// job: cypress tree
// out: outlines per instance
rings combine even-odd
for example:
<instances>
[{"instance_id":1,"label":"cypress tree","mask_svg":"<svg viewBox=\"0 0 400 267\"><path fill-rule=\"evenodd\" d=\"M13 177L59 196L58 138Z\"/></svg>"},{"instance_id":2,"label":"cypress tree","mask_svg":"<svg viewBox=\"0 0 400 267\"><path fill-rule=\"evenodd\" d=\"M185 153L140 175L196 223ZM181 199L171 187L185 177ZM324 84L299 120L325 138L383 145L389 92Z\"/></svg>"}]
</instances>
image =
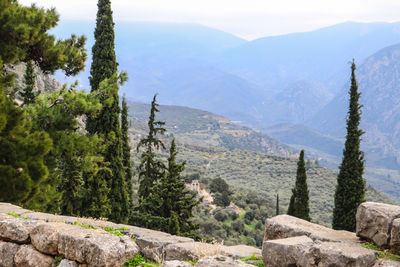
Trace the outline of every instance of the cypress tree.
<instances>
[{"instance_id":1,"label":"cypress tree","mask_svg":"<svg viewBox=\"0 0 400 267\"><path fill-rule=\"evenodd\" d=\"M294 216L294 207L295 195L295 191L296 190L292 189L292 195L290 199L289 205L287 213L289 215Z\"/></svg>"},{"instance_id":2,"label":"cypress tree","mask_svg":"<svg viewBox=\"0 0 400 267\"><path fill-rule=\"evenodd\" d=\"M129 144L129 135L128 131L129 127L128 114L128 106L125 97L125 95L122 100L122 104L121 125L122 136L123 156L123 163L125 170L127 191L129 203L130 208L132 205L132 176L133 176L131 160L131 153L130 155L131 148Z\"/></svg>"},{"instance_id":3,"label":"cypress tree","mask_svg":"<svg viewBox=\"0 0 400 267\"><path fill-rule=\"evenodd\" d=\"M279 207L279 195L277 192L276 199L276 216L280 214Z\"/></svg>"},{"instance_id":4,"label":"cypress tree","mask_svg":"<svg viewBox=\"0 0 400 267\"><path fill-rule=\"evenodd\" d=\"M38 94L34 92L34 90L36 82L36 75L34 71L34 67L32 61L29 61L26 65L26 70L24 76L24 81L25 85L24 89L20 92L20 94L23 99L23 105L28 105L34 103L35 99Z\"/></svg>"},{"instance_id":5,"label":"cypress tree","mask_svg":"<svg viewBox=\"0 0 400 267\"><path fill-rule=\"evenodd\" d=\"M92 64L89 78L92 92L97 92L101 99L103 107L98 117L94 118L88 118L86 128L91 135L97 133L104 138L106 144L106 148L103 155L109 171L101 171L96 179L104 179L98 183L102 184L107 183L110 190L108 197L111 211L108 217L111 221L118 222L127 222L129 210L129 198L126 186L125 173L123 166L123 159L122 136L120 124L120 115L119 98L118 93L120 84L117 80L126 81L126 75L117 76L117 71L118 63L116 62L114 38L114 25L111 7L111 2L108 0L99 0L95 32L95 43L92 49ZM97 197L93 195L91 197Z\"/></svg>"},{"instance_id":6,"label":"cypress tree","mask_svg":"<svg viewBox=\"0 0 400 267\"><path fill-rule=\"evenodd\" d=\"M358 207L364 200L366 188L365 181L362 176L364 171L364 154L360 149L360 145L361 135L364 133L359 127L361 116L361 106L359 103L360 94L358 91L358 87L355 74L356 66L353 59L351 67L351 84L349 92L350 98L347 122L347 132L342 162L339 168L339 173L337 179L337 185L335 193L332 225L334 229L342 230L355 231L356 227L356 212Z\"/></svg>"},{"instance_id":7,"label":"cypress tree","mask_svg":"<svg viewBox=\"0 0 400 267\"><path fill-rule=\"evenodd\" d=\"M291 215L305 220L310 221L311 219L309 215L309 193L307 183L307 179L305 166L304 155L304 150L301 150L298 161L297 166L296 180L295 187L292 191L293 193L290 202L289 209L292 214Z\"/></svg>"}]
</instances>

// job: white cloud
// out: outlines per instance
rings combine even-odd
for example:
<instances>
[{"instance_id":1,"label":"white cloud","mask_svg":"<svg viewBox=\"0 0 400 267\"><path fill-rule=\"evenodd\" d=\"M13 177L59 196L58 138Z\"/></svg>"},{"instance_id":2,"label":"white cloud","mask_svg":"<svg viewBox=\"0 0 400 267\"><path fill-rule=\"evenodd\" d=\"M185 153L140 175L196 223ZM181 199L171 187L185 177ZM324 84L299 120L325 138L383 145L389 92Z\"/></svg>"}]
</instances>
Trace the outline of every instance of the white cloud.
<instances>
[{"instance_id":1,"label":"white cloud","mask_svg":"<svg viewBox=\"0 0 400 267\"><path fill-rule=\"evenodd\" d=\"M275 35L298 31L307 31L345 21L394 21L399 19L400 1L396 0L279 0L198 0L113 0L114 20L134 20L187 22L198 23L230 32L234 34L249 38L254 38L269 35ZM34 2L40 6L49 7L55 7L61 15L61 19L83 19L94 20L97 9L97 0L20 0L22 4L29 5Z\"/></svg>"}]
</instances>

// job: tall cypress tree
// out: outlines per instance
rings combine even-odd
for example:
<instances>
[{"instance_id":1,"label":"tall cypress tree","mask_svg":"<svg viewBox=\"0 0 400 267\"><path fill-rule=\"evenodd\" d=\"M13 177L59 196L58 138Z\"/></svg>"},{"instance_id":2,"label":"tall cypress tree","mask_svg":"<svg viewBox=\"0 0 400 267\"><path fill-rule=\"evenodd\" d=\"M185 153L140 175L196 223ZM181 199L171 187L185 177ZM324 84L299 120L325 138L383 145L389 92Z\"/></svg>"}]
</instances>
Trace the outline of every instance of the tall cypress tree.
<instances>
[{"instance_id":1,"label":"tall cypress tree","mask_svg":"<svg viewBox=\"0 0 400 267\"><path fill-rule=\"evenodd\" d=\"M307 179L305 166L304 155L304 150L301 150L298 161L297 165L296 182L295 187L292 192L293 192L290 205L292 205L289 209L293 216L309 221L311 220L309 213L309 193L307 183Z\"/></svg>"},{"instance_id":2,"label":"tall cypress tree","mask_svg":"<svg viewBox=\"0 0 400 267\"><path fill-rule=\"evenodd\" d=\"M99 91L100 98L102 98L103 109L101 111L99 116L93 119L89 118L86 126L89 133L92 134L97 133L104 138L106 144L106 148L103 155L110 171L103 171L98 175L97 179L104 179L107 183L110 189L109 198L111 208L111 212L107 218L115 222L127 222L129 210L129 202L125 179L125 172L123 166L122 140L119 116L121 111L119 105L119 95L118 97L119 86L117 74L117 66L114 41L114 25L110 0L99 0L95 33L95 43L92 49L92 59L90 83L92 92Z\"/></svg>"},{"instance_id":3,"label":"tall cypress tree","mask_svg":"<svg viewBox=\"0 0 400 267\"><path fill-rule=\"evenodd\" d=\"M123 156L123 164L125 169L126 177L126 182L129 204L131 207L132 205L132 180L133 172L132 174L131 153L130 155L131 148L129 144L129 135L128 131L129 127L128 114L128 106L125 97L125 95L122 100L122 104L121 125L122 136Z\"/></svg>"},{"instance_id":4,"label":"tall cypress tree","mask_svg":"<svg viewBox=\"0 0 400 267\"><path fill-rule=\"evenodd\" d=\"M362 176L364 171L364 154L360 149L360 145L361 135L364 133L359 127L361 116L361 106L359 103L360 94L358 91L358 87L355 74L356 66L353 59L351 67L351 85L349 93L350 99L347 123L347 132L342 162L339 168L339 173L337 179L337 185L335 193L332 225L334 229L342 230L355 231L356 227L356 212L358 207L364 200L366 188L365 181Z\"/></svg>"},{"instance_id":5,"label":"tall cypress tree","mask_svg":"<svg viewBox=\"0 0 400 267\"><path fill-rule=\"evenodd\" d=\"M276 198L276 216L280 214L279 205L279 193L277 193Z\"/></svg>"},{"instance_id":6,"label":"tall cypress tree","mask_svg":"<svg viewBox=\"0 0 400 267\"><path fill-rule=\"evenodd\" d=\"M32 62L28 61L26 65L26 69L25 73L24 78L25 87L24 88L20 93L23 99L23 105L28 105L34 103L35 99L38 94L34 92L34 90L36 82L36 75L34 71L34 67Z\"/></svg>"}]
</instances>

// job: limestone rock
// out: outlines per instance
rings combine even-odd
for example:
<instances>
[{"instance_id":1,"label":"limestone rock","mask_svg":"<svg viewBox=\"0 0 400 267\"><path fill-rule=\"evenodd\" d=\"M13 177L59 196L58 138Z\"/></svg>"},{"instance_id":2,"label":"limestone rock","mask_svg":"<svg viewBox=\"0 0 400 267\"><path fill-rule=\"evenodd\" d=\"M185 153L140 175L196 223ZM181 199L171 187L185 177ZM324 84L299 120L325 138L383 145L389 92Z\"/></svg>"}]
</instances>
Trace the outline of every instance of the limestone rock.
<instances>
[{"instance_id":1,"label":"limestone rock","mask_svg":"<svg viewBox=\"0 0 400 267\"><path fill-rule=\"evenodd\" d=\"M400 251L400 218L393 220L391 229L390 238L390 246L391 250L395 253L399 253Z\"/></svg>"},{"instance_id":2,"label":"limestone rock","mask_svg":"<svg viewBox=\"0 0 400 267\"><path fill-rule=\"evenodd\" d=\"M0 240L10 241L18 243L29 243L30 237L30 233L34 227L41 224L43 222L36 221L26 220L14 218L10 218L8 219L0 220Z\"/></svg>"},{"instance_id":3,"label":"limestone rock","mask_svg":"<svg viewBox=\"0 0 400 267\"><path fill-rule=\"evenodd\" d=\"M79 266L77 262L66 259L63 259L58 266L59 267L77 267Z\"/></svg>"},{"instance_id":4,"label":"limestone rock","mask_svg":"<svg viewBox=\"0 0 400 267\"><path fill-rule=\"evenodd\" d=\"M314 240L326 241L341 242L349 242L354 243L358 242L357 238L355 234L347 231L336 231L329 228L306 221L292 216L286 215L280 215L266 220L265 227L264 241L268 240L281 239L285 238L305 235Z\"/></svg>"},{"instance_id":5,"label":"limestone rock","mask_svg":"<svg viewBox=\"0 0 400 267\"><path fill-rule=\"evenodd\" d=\"M70 229L76 229L75 227L62 223L45 223L47 224L42 224L38 226L33 229L30 235L32 244L37 250L44 253L53 255L57 255L58 253L59 231L67 231Z\"/></svg>"},{"instance_id":6,"label":"limestone rock","mask_svg":"<svg viewBox=\"0 0 400 267\"><path fill-rule=\"evenodd\" d=\"M263 242L262 250L262 254L265 266L271 266L269 267L280 266L296 266L298 259L302 257L305 253L309 251L313 245L313 240L304 235L302 236L293 237L282 239L269 240Z\"/></svg>"},{"instance_id":7,"label":"limestone rock","mask_svg":"<svg viewBox=\"0 0 400 267\"><path fill-rule=\"evenodd\" d=\"M19 249L14 258L15 266L18 267L47 267L51 266L54 259L53 257L43 254L36 250L34 248L32 245L21 245Z\"/></svg>"},{"instance_id":8,"label":"limestone rock","mask_svg":"<svg viewBox=\"0 0 400 267\"><path fill-rule=\"evenodd\" d=\"M400 267L400 262L398 261L391 260L387 259L381 259L377 260L375 264L374 263L373 267Z\"/></svg>"},{"instance_id":9,"label":"limestone rock","mask_svg":"<svg viewBox=\"0 0 400 267\"><path fill-rule=\"evenodd\" d=\"M388 248L390 241L390 231L393 220L400 217L400 206L391 205L387 204L371 202L365 202L360 205L357 210L356 219L357 223L356 228L356 232L357 236L365 239L374 241L374 243L380 247Z\"/></svg>"},{"instance_id":10,"label":"limestone rock","mask_svg":"<svg viewBox=\"0 0 400 267\"><path fill-rule=\"evenodd\" d=\"M89 267L92 266L119 266L139 253L139 249L135 242L133 242L128 236L121 236L121 237L112 235L102 230L90 230L78 228L75 228L68 231L62 231L58 232L58 253L65 256L66 258L77 261L81 263L87 263Z\"/></svg>"},{"instance_id":11,"label":"limestone rock","mask_svg":"<svg viewBox=\"0 0 400 267\"><path fill-rule=\"evenodd\" d=\"M221 249L222 245L216 245L207 243L197 242L188 242L184 243L178 243L167 245L165 248L165 260L189 260L196 261L204 257L208 256L212 256L221 254Z\"/></svg>"},{"instance_id":12,"label":"limestone rock","mask_svg":"<svg viewBox=\"0 0 400 267\"><path fill-rule=\"evenodd\" d=\"M0 266L3 267L13 267L14 265L14 258L19 248L19 245L9 242L4 242L0 241Z\"/></svg>"},{"instance_id":13,"label":"limestone rock","mask_svg":"<svg viewBox=\"0 0 400 267\"><path fill-rule=\"evenodd\" d=\"M258 248L245 245L238 245L234 246L221 246L221 254L235 258L235 259L240 258L249 257L253 255L260 256L261 256L261 249L258 249Z\"/></svg>"},{"instance_id":14,"label":"limestone rock","mask_svg":"<svg viewBox=\"0 0 400 267\"><path fill-rule=\"evenodd\" d=\"M166 233L151 230L147 231L144 231L148 229L144 229L137 238L136 241L139 247L141 252L145 257L158 262L162 262L165 258L165 247L171 244L189 243L193 243L195 241L190 238L174 236ZM181 258L171 258L171 260L179 259Z\"/></svg>"},{"instance_id":15,"label":"limestone rock","mask_svg":"<svg viewBox=\"0 0 400 267\"><path fill-rule=\"evenodd\" d=\"M171 260L173 261L166 261L161 264L160 267L193 267L193 265L187 262L175 260Z\"/></svg>"},{"instance_id":16,"label":"limestone rock","mask_svg":"<svg viewBox=\"0 0 400 267\"><path fill-rule=\"evenodd\" d=\"M357 245L347 243L335 242L326 242L316 241L310 250L303 255L296 264L303 266L343 266L364 267L368 267L373 266L376 260L377 252L372 250L367 249Z\"/></svg>"},{"instance_id":17,"label":"limestone rock","mask_svg":"<svg viewBox=\"0 0 400 267\"><path fill-rule=\"evenodd\" d=\"M233 258L221 255L217 255L215 256L211 256L200 259L196 265L198 267L254 267L254 265L252 265L242 262L243 261L233 259Z\"/></svg>"}]
</instances>

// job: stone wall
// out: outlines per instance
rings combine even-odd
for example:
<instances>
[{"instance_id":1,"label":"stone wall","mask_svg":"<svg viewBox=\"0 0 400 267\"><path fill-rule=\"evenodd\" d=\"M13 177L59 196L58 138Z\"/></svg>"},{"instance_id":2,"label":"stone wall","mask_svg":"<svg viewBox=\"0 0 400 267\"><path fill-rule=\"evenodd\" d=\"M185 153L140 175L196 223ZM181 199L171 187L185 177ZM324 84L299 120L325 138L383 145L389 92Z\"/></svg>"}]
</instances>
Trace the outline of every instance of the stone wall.
<instances>
[{"instance_id":1,"label":"stone wall","mask_svg":"<svg viewBox=\"0 0 400 267\"><path fill-rule=\"evenodd\" d=\"M183 261L198 261L197 266L252 266L236 260L242 257L248 257L254 254L260 256L262 251L256 248L242 245L236 246L225 246L221 244L209 244L195 241L190 238L175 236L162 232L126 225L116 224L106 221L56 215L30 211L7 203L0 203L0 267L18 266L25 267L31 267L51 266L57 256L63 257L59 267L74 266L94 266L98 267L105 266L119 266L139 253L150 259L161 263L165 266L186 266ZM112 234L103 229L118 229L121 236ZM177 265L173 265L175 261L178 261Z\"/></svg>"}]
</instances>

